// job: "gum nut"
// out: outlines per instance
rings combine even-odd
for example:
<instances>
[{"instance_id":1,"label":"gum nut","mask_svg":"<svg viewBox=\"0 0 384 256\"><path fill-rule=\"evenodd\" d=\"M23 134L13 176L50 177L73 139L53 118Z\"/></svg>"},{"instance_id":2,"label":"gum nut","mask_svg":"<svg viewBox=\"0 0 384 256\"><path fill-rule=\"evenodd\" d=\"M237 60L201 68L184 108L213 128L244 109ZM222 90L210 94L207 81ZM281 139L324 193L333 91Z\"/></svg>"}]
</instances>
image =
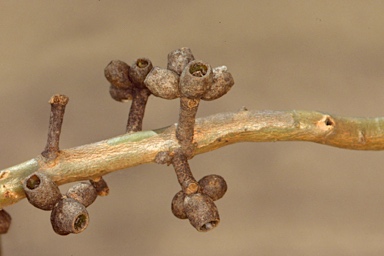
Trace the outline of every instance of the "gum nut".
<instances>
[{"instance_id":1,"label":"gum nut","mask_svg":"<svg viewBox=\"0 0 384 256\"><path fill-rule=\"evenodd\" d=\"M125 88L132 87L132 83L129 79L129 75L128 75L130 68L128 64L122 61L118 60L113 60L108 64L104 70L104 74L107 80L113 85L119 88Z\"/></svg>"},{"instance_id":2,"label":"gum nut","mask_svg":"<svg viewBox=\"0 0 384 256\"><path fill-rule=\"evenodd\" d=\"M0 211L0 234L4 234L7 233L11 224L11 216L3 209L1 210Z\"/></svg>"},{"instance_id":3,"label":"gum nut","mask_svg":"<svg viewBox=\"0 0 384 256\"><path fill-rule=\"evenodd\" d=\"M69 189L66 194L67 197L75 199L77 201L87 207L93 203L96 200L97 196L97 192L95 188L89 183L83 182L76 184Z\"/></svg>"},{"instance_id":4,"label":"gum nut","mask_svg":"<svg viewBox=\"0 0 384 256\"><path fill-rule=\"evenodd\" d=\"M227 93L231 89L234 84L234 80L230 72L227 71L227 67L225 66L220 66L222 67L217 67L213 69L213 83L211 86L202 97L203 100L209 101L214 100L221 97Z\"/></svg>"},{"instance_id":5,"label":"gum nut","mask_svg":"<svg viewBox=\"0 0 384 256\"><path fill-rule=\"evenodd\" d=\"M39 172L35 172L26 178L23 182L23 188L27 198L30 203L34 206L40 209L45 210L52 210L55 204L61 199L62 195L58 187L48 176L44 174Z\"/></svg>"},{"instance_id":6,"label":"gum nut","mask_svg":"<svg viewBox=\"0 0 384 256\"><path fill-rule=\"evenodd\" d=\"M171 206L172 212L174 215L175 216L180 219L186 219L187 217L187 216L184 210L184 202L185 194L182 192L184 191L179 191L173 198Z\"/></svg>"},{"instance_id":7,"label":"gum nut","mask_svg":"<svg viewBox=\"0 0 384 256\"><path fill-rule=\"evenodd\" d=\"M196 194L186 195L184 201L184 205L185 211L190 222L192 226L194 226L197 230L201 232L205 232L213 229L219 224L220 220L219 214L217 208L212 199L208 196L203 194L198 193Z\"/></svg>"},{"instance_id":8,"label":"gum nut","mask_svg":"<svg viewBox=\"0 0 384 256\"><path fill-rule=\"evenodd\" d=\"M205 194L210 197L214 201L215 201L223 197L227 190L227 184L223 177L222 177L218 175L207 175L198 181L200 187L201 193Z\"/></svg>"},{"instance_id":9,"label":"gum nut","mask_svg":"<svg viewBox=\"0 0 384 256\"><path fill-rule=\"evenodd\" d=\"M204 93L209 89L213 82L213 76L212 69L210 65L203 62L194 60L189 63L183 71L180 77L179 83L180 93L182 97L193 98L201 98Z\"/></svg>"},{"instance_id":10,"label":"gum nut","mask_svg":"<svg viewBox=\"0 0 384 256\"><path fill-rule=\"evenodd\" d=\"M179 84L179 76L175 72L165 69L157 67L154 67L151 71L147 76L144 82L146 86L151 92L154 96L166 99L174 99L180 97L178 82Z\"/></svg>"},{"instance_id":11,"label":"gum nut","mask_svg":"<svg viewBox=\"0 0 384 256\"><path fill-rule=\"evenodd\" d=\"M176 74L180 75L189 62L193 61L195 59L190 48L186 47L181 48L173 51L168 54L168 56L167 69L170 70L174 71Z\"/></svg>"},{"instance_id":12,"label":"gum nut","mask_svg":"<svg viewBox=\"0 0 384 256\"><path fill-rule=\"evenodd\" d=\"M138 58L131 66L129 72L129 77L133 84L142 86L144 85L144 81L149 72L151 71L153 67L152 63L149 59L145 58Z\"/></svg>"},{"instance_id":13,"label":"gum nut","mask_svg":"<svg viewBox=\"0 0 384 256\"><path fill-rule=\"evenodd\" d=\"M60 235L67 235L71 233L75 234L80 233L86 229L89 223L89 216L87 211L84 205L75 200L71 198L62 198L54 208L51 213L51 217L50 218L52 227L55 232Z\"/></svg>"},{"instance_id":14,"label":"gum nut","mask_svg":"<svg viewBox=\"0 0 384 256\"><path fill-rule=\"evenodd\" d=\"M113 85L111 85L109 89L110 94L113 99L120 102L127 102L133 99L132 93L132 89L131 87L127 88L122 88L116 87Z\"/></svg>"}]
</instances>

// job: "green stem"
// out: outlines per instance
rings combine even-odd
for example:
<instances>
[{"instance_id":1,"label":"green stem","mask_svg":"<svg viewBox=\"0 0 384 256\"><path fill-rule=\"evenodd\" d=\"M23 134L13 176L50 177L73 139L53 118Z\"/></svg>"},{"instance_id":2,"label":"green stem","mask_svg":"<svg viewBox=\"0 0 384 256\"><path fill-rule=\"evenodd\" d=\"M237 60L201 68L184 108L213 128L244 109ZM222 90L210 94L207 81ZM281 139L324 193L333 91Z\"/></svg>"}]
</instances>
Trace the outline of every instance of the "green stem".
<instances>
[{"instance_id":1,"label":"green stem","mask_svg":"<svg viewBox=\"0 0 384 256\"><path fill-rule=\"evenodd\" d=\"M242 110L237 112L222 113L196 120L194 132L194 141L197 145L192 155L201 154L231 144L241 142L305 141L313 142L341 148L359 150L384 150L384 118L356 118L340 117L312 111L252 111ZM71 182L90 179L102 176L115 171L147 163L155 162L156 155L161 152L173 151L180 146L175 136L176 124L165 128L122 135L111 139L60 151L58 157L52 162L48 162L40 155L26 162L0 171L0 208L16 203L25 197L21 183L28 175L37 170L44 172L52 178L59 185Z\"/></svg>"}]
</instances>

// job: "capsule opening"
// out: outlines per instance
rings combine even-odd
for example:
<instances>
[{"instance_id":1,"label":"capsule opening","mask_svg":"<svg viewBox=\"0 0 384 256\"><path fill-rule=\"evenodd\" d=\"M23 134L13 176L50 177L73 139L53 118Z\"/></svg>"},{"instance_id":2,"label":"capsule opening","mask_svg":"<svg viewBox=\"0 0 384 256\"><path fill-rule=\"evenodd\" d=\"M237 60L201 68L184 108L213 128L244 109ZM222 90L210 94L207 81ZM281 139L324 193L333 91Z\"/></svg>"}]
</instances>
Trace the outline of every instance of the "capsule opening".
<instances>
[{"instance_id":1,"label":"capsule opening","mask_svg":"<svg viewBox=\"0 0 384 256\"><path fill-rule=\"evenodd\" d=\"M206 223L200 227L199 231L205 232L209 231L213 229L218 225L219 221L211 221Z\"/></svg>"},{"instance_id":2,"label":"capsule opening","mask_svg":"<svg viewBox=\"0 0 384 256\"><path fill-rule=\"evenodd\" d=\"M198 77L202 77L207 74L208 68L207 66L202 63L195 63L190 66L189 71L193 76Z\"/></svg>"},{"instance_id":3,"label":"capsule opening","mask_svg":"<svg viewBox=\"0 0 384 256\"><path fill-rule=\"evenodd\" d=\"M75 220L74 224L74 228L76 232L80 232L86 228L88 223L88 219L86 215L84 214L82 214L78 216L77 217Z\"/></svg>"},{"instance_id":4,"label":"capsule opening","mask_svg":"<svg viewBox=\"0 0 384 256\"><path fill-rule=\"evenodd\" d=\"M136 63L136 65L140 68L144 68L148 66L149 64L149 62L145 59L138 59Z\"/></svg>"},{"instance_id":5,"label":"capsule opening","mask_svg":"<svg viewBox=\"0 0 384 256\"><path fill-rule=\"evenodd\" d=\"M26 183L27 188L31 189L31 190L35 189L40 186L41 181L39 177L35 174L28 178L28 179Z\"/></svg>"}]
</instances>

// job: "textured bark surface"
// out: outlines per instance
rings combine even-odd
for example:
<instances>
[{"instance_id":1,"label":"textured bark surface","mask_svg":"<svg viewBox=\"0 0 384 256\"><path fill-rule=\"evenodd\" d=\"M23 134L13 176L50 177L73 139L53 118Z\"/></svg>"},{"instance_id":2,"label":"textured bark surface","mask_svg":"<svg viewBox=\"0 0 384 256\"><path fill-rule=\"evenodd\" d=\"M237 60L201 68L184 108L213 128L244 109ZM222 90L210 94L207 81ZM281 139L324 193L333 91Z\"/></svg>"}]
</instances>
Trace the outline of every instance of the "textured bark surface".
<instances>
[{"instance_id":1,"label":"textured bark surface","mask_svg":"<svg viewBox=\"0 0 384 256\"><path fill-rule=\"evenodd\" d=\"M311 111L249 111L244 109L236 112L221 113L196 120L194 140L196 147L192 155L201 154L231 144L241 142L305 141L313 142L341 148L357 150L384 150L384 118L354 118L342 117ZM177 149L179 145L175 135L177 124L164 128L151 131L146 131L123 135L106 140L61 151L53 163L48 163L40 156L20 164L0 171L0 208L17 202L25 197L21 184L22 180L33 172L39 170L48 174L50 178L59 185L75 181L86 180L97 177L119 170L147 163L155 162L158 153Z\"/></svg>"},{"instance_id":2,"label":"textured bark surface","mask_svg":"<svg viewBox=\"0 0 384 256\"><path fill-rule=\"evenodd\" d=\"M180 101L179 122L176 131L176 136L179 141L179 143L184 154L189 157L193 154L194 146L192 143L194 135L194 130L195 120L198 108L200 101L199 99L190 99L185 97L180 97Z\"/></svg>"},{"instance_id":3,"label":"textured bark surface","mask_svg":"<svg viewBox=\"0 0 384 256\"><path fill-rule=\"evenodd\" d=\"M47 134L49 111L48 98L57 92L70 96L70 103L67 107L60 144L63 150L107 139L124 133L130 103L117 103L108 96L109 82L103 77L103 69L113 59L121 59L129 63L142 56L149 57L155 65L166 68L167 53L183 46L191 47L195 57L206 61L214 67L226 65L237 83L224 97L212 102L201 101L197 114L199 118L222 112L236 111L242 106L252 109L290 110L295 109L317 110L344 116L383 117L383 102L384 2L346 1L201 1L179 2L164 0L146 4L142 1L77 1L76 5L63 1L2 1L0 9L2 22L1 31L0 142L0 171L37 156L44 148ZM25 200L6 208L14 220L7 234L1 237L4 255L66 256L71 255L119 255L125 252L135 255L152 255L163 256L193 254L201 256L214 255L228 256L239 255L384 255L384 191L383 152L345 150L313 143L297 142L237 143L196 157L189 161L197 180L208 174L219 174L225 178L229 187L227 194L215 203L220 211L221 223L216 229L206 234L199 233L185 220L177 220L170 211L170 202L175 193L180 190L172 166L147 164L105 175L111 190L109 197L98 199L89 209L91 224L85 232L64 238L53 233L46 213L34 208ZM151 96L146 110L143 131L176 124L180 100L167 101Z\"/></svg>"},{"instance_id":4,"label":"textured bark surface","mask_svg":"<svg viewBox=\"0 0 384 256\"><path fill-rule=\"evenodd\" d=\"M149 90L145 88L133 88L133 98L132 103L130 109L128 120L126 128L126 132L134 132L141 131L142 129L144 115L145 109L148 99L151 94Z\"/></svg>"},{"instance_id":5,"label":"textured bark surface","mask_svg":"<svg viewBox=\"0 0 384 256\"><path fill-rule=\"evenodd\" d=\"M65 112L65 108L69 100L68 96L62 95L53 95L49 101L51 105L51 112L50 114L49 125L47 143L45 149L41 154L48 160L52 160L56 158L58 154L59 148L59 143L64 114Z\"/></svg>"},{"instance_id":6,"label":"textured bark surface","mask_svg":"<svg viewBox=\"0 0 384 256\"><path fill-rule=\"evenodd\" d=\"M179 150L177 150L172 160L172 164L174 168L178 181L182 189L185 194L191 194L197 192L199 187L197 182L193 176L193 175L190 168L187 157Z\"/></svg>"}]
</instances>

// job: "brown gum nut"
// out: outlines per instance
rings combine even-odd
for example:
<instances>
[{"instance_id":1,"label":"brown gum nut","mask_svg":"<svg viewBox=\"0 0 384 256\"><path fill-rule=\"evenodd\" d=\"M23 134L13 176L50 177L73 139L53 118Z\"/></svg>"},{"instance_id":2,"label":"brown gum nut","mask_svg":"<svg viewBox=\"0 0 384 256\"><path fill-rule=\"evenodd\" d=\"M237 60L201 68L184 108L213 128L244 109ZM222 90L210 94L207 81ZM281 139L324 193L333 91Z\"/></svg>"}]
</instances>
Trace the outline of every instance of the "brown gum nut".
<instances>
[{"instance_id":1,"label":"brown gum nut","mask_svg":"<svg viewBox=\"0 0 384 256\"><path fill-rule=\"evenodd\" d=\"M137 85L141 87L144 86L144 81L146 77L153 67L152 63L149 59L145 58L139 58L132 64L130 68L128 73L129 77L133 84Z\"/></svg>"},{"instance_id":2,"label":"brown gum nut","mask_svg":"<svg viewBox=\"0 0 384 256\"><path fill-rule=\"evenodd\" d=\"M122 61L118 60L113 60L108 64L104 70L104 74L107 80L113 85L119 88L127 88L132 87L132 83L129 79L129 75L128 74L130 69L129 65Z\"/></svg>"},{"instance_id":3,"label":"brown gum nut","mask_svg":"<svg viewBox=\"0 0 384 256\"><path fill-rule=\"evenodd\" d=\"M154 96L166 99L174 99L180 97L179 88L179 76L174 72L170 70L157 67L154 67L151 71L147 76L144 82L146 86L151 92Z\"/></svg>"},{"instance_id":4,"label":"brown gum nut","mask_svg":"<svg viewBox=\"0 0 384 256\"><path fill-rule=\"evenodd\" d=\"M75 200L71 198L62 198L54 208L51 213L51 217L50 218L52 226L55 232L60 235L67 235L71 233L77 234L85 230L89 223L89 216L87 211L84 205Z\"/></svg>"},{"instance_id":5,"label":"brown gum nut","mask_svg":"<svg viewBox=\"0 0 384 256\"><path fill-rule=\"evenodd\" d=\"M191 50L187 47L183 47L181 48L173 51L168 54L168 56L167 69L173 71L179 75L180 75L189 62L193 61L194 57Z\"/></svg>"},{"instance_id":6,"label":"brown gum nut","mask_svg":"<svg viewBox=\"0 0 384 256\"><path fill-rule=\"evenodd\" d=\"M184 201L184 208L187 216L192 226L194 226L197 230L201 232L205 232L213 229L219 224L220 220L219 214L217 208L212 199L208 196L203 194L198 193L196 194L186 195Z\"/></svg>"},{"instance_id":7,"label":"brown gum nut","mask_svg":"<svg viewBox=\"0 0 384 256\"><path fill-rule=\"evenodd\" d=\"M223 177L222 177L218 175L207 175L198 181L200 187L201 193L208 195L214 201L215 201L223 197L227 190L227 184Z\"/></svg>"},{"instance_id":8,"label":"brown gum nut","mask_svg":"<svg viewBox=\"0 0 384 256\"><path fill-rule=\"evenodd\" d=\"M194 60L189 63L183 71L180 77L179 83L180 93L182 97L193 98L201 98L204 93L209 89L213 82L213 76L212 69L210 65L203 62Z\"/></svg>"},{"instance_id":9,"label":"brown gum nut","mask_svg":"<svg viewBox=\"0 0 384 256\"><path fill-rule=\"evenodd\" d=\"M229 73L226 66L220 66L222 67L217 67L213 69L213 83L211 86L202 97L201 99L208 101L214 100L221 97L227 93L231 88L234 84L234 80L230 72Z\"/></svg>"},{"instance_id":10,"label":"brown gum nut","mask_svg":"<svg viewBox=\"0 0 384 256\"><path fill-rule=\"evenodd\" d=\"M4 210L0 210L0 234L4 234L8 232L11 222L11 216Z\"/></svg>"},{"instance_id":11,"label":"brown gum nut","mask_svg":"<svg viewBox=\"0 0 384 256\"><path fill-rule=\"evenodd\" d=\"M96 200L97 196L97 192L95 188L89 183L83 182L76 184L69 189L66 194L67 197L75 199L77 201L87 207L93 203Z\"/></svg>"},{"instance_id":12,"label":"brown gum nut","mask_svg":"<svg viewBox=\"0 0 384 256\"><path fill-rule=\"evenodd\" d=\"M125 88L120 88L113 85L111 85L109 91L112 98L117 101L122 102L127 102L133 99L132 93L132 89L131 87Z\"/></svg>"},{"instance_id":13,"label":"brown gum nut","mask_svg":"<svg viewBox=\"0 0 384 256\"><path fill-rule=\"evenodd\" d=\"M27 198L30 203L34 206L40 209L45 210L52 210L55 204L61 199L62 195L58 187L49 177L44 174L39 172L35 172L26 178L23 182L23 188Z\"/></svg>"},{"instance_id":14,"label":"brown gum nut","mask_svg":"<svg viewBox=\"0 0 384 256\"><path fill-rule=\"evenodd\" d=\"M181 219L186 219L187 217L187 216L184 209L184 201L185 195L183 191L179 191L173 198L171 206L172 213L178 218Z\"/></svg>"}]
</instances>

